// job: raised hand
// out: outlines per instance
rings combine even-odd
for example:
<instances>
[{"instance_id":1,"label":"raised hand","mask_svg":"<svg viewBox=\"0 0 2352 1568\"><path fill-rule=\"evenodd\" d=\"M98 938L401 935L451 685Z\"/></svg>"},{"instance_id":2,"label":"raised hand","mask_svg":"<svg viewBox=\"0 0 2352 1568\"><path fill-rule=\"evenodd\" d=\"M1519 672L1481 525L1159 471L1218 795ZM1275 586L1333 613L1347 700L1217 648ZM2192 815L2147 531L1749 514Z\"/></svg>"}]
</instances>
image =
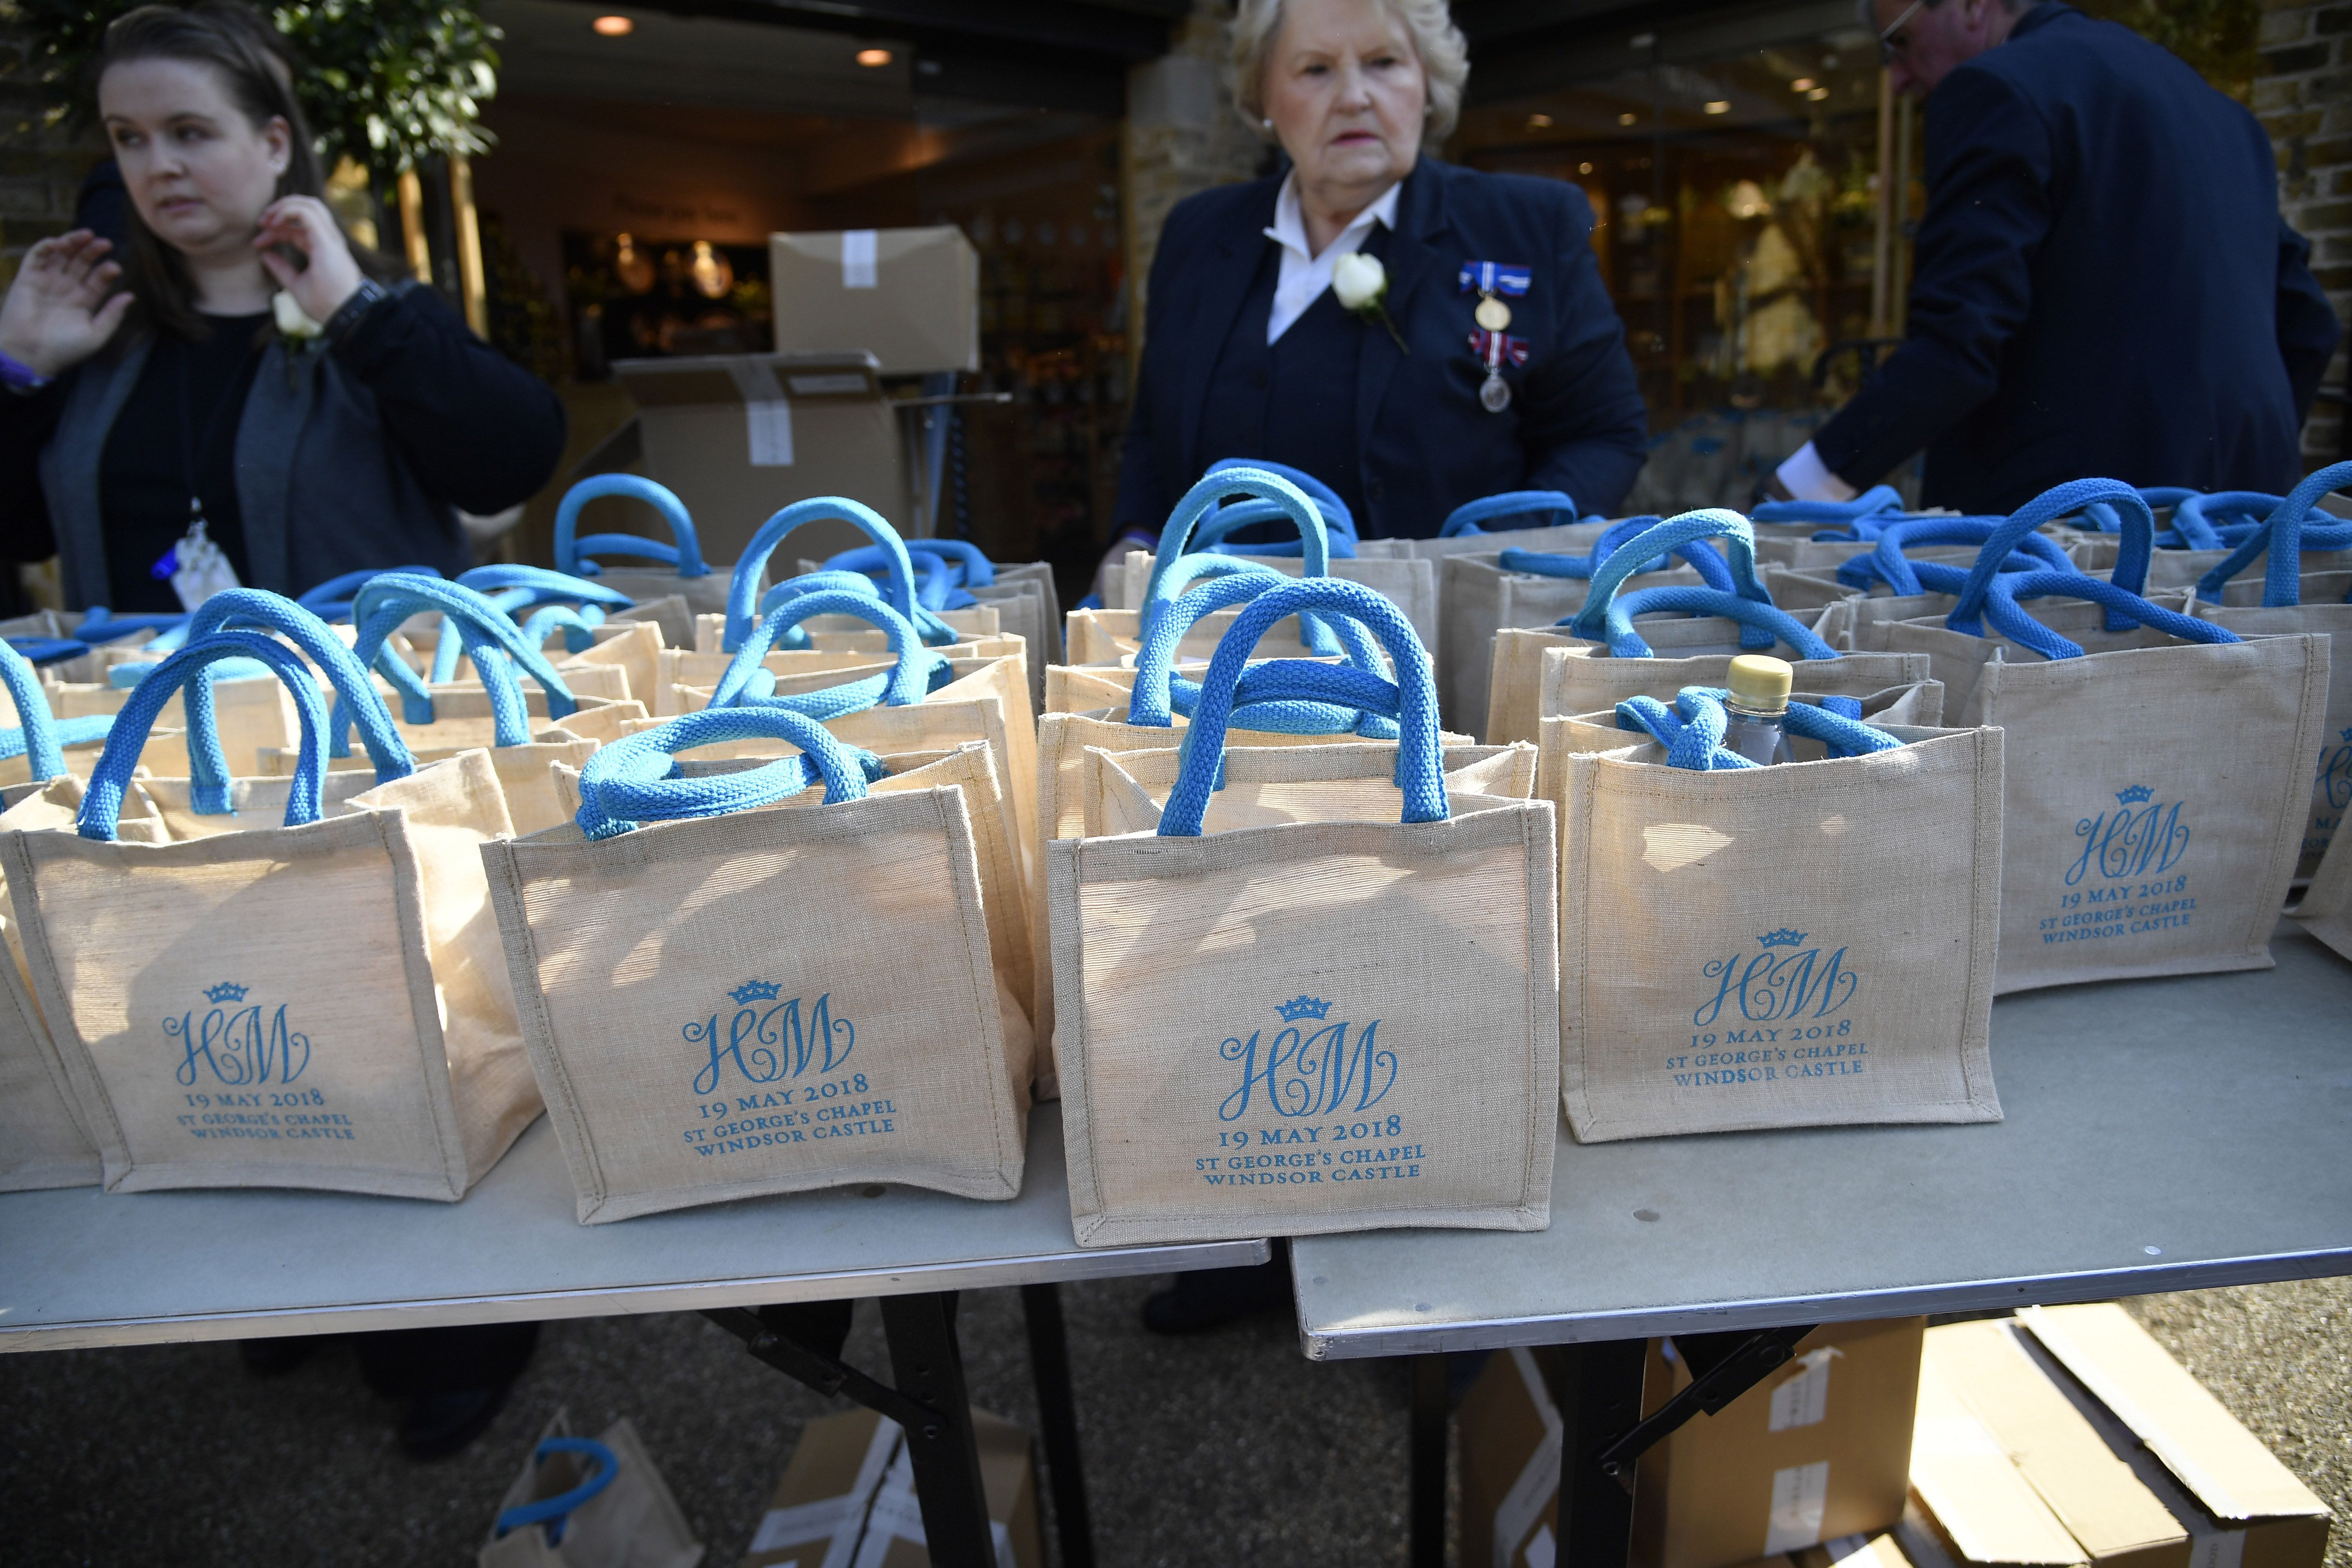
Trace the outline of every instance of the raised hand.
<instances>
[{"instance_id":1,"label":"raised hand","mask_svg":"<svg viewBox=\"0 0 2352 1568\"><path fill-rule=\"evenodd\" d=\"M338 224L323 202L312 196L294 195L279 199L263 211L254 242L265 268L311 320L324 324L358 288L363 278ZM307 266L299 267L279 251L289 246L307 258Z\"/></svg>"},{"instance_id":2,"label":"raised hand","mask_svg":"<svg viewBox=\"0 0 2352 1568\"><path fill-rule=\"evenodd\" d=\"M133 299L127 290L116 292L122 268L108 257L112 244L84 228L38 242L30 248L0 308L0 351L42 375L53 377L98 352L118 329Z\"/></svg>"}]
</instances>

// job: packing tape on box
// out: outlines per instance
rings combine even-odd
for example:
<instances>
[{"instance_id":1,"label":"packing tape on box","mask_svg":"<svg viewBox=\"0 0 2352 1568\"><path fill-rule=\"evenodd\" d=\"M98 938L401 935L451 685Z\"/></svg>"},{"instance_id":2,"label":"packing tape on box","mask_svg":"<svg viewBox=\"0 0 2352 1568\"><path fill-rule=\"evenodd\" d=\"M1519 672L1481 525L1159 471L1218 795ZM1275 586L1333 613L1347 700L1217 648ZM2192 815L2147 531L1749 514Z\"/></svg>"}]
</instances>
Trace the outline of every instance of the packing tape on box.
<instances>
[{"instance_id":1,"label":"packing tape on box","mask_svg":"<svg viewBox=\"0 0 2352 1568\"><path fill-rule=\"evenodd\" d=\"M831 1542L821 1568L850 1568L859 1545L862 1524L869 1498L879 1485L894 1454L902 1451L902 1428L886 1416L877 1421L850 1491L835 1497L766 1512L748 1551L753 1555L820 1541Z\"/></svg>"},{"instance_id":2,"label":"packing tape on box","mask_svg":"<svg viewBox=\"0 0 2352 1568\"><path fill-rule=\"evenodd\" d=\"M927 1547L927 1538L913 1479L910 1451L902 1445L866 1516L865 1531L853 1568L879 1568L893 1540L900 1540ZM1016 1568L1006 1524L992 1519L990 1527L996 1568Z\"/></svg>"},{"instance_id":3,"label":"packing tape on box","mask_svg":"<svg viewBox=\"0 0 2352 1568\"><path fill-rule=\"evenodd\" d=\"M1773 1475L1770 1508L1764 1544L1759 1556L1782 1555L1820 1542L1827 1502L1830 1462L1823 1460L1778 1470Z\"/></svg>"},{"instance_id":4,"label":"packing tape on box","mask_svg":"<svg viewBox=\"0 0 2352 1568\"><path fill-rule=\"evenodd\" d=\"M746 410L749 464L753 467L790 467L795 462L791 405L776 378L772 365L733 358L727 365Z\"/></svg>"},{"instance_id":5,"label":"packing tape on box","mask_svg":"<svg viewBox=\"0 0 2352 1568\"><path fill-rule=\"evenodd\" d=\"M2219 1519L2249 1520L2252 1512L2239 1501L2206 1469L2198 1464L2158 1422L2107 1375L2098 1363L2078 1347L2055 1319L2037 1306L2021 1310L2017 1317L2075 1379L2141 1439Z\"/></svg>"},{"instance_id":6,"label":"packing tape on box","mask_svg":"<svg viewBox=\"0 0 2352 1568\"><path fill-rule=\"evenodd\" d=\"M841 240L842 284L845 289L873 289L878 288L877 244L878 231L867 229L844 231Z\"/></svg>"},{"instance_id":7,"label":"packing tape on box","mask_svg":"<svg viewBox=\"0 0 2352 1568\"><path fill-rule=\"evenodd\" d=\"M1825 1419L1831 1361L1844 1353L1834 1346L1820 1348L1797 1359L1802 1372L1776 1387L1770 1396L1768 1431L1776 1432L1820 1424Z\"/></svg>"},{"instance_id":8,"label":"packing tape on box","mask_svg":"<svg viewBox=\"0 0 2352 1568\"><path fill-rule=\"evenodd\" d=\"M1494 1568L1509 1568L1513 1553L1552 1497L1556 1495L1562 1468L1563 1422L1531 1354L1526 1349L1514 1347L1507 1352L1524 1383L1530 1402L1542 1419L1545 1435L1502 1500L1496 1505L1493 1540Z\"/></svg>"}]
</instances>

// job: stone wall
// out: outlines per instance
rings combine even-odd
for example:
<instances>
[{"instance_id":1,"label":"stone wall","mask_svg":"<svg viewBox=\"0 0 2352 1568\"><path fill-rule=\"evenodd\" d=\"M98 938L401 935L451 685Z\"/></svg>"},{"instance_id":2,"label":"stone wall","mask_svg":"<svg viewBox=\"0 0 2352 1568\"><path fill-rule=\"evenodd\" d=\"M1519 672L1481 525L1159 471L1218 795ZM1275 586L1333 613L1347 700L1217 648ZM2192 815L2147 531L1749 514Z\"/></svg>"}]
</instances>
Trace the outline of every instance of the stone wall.
<instances>
[{"instance_id":1,"label":"stone wall","mask_svg":"<svg viewBox=\"0 0 2352 1568\"><path fill-rule=\"evenodd\" d=\"M2282 210L2290 223L2314 243L2313 268L2340 318L2352 323L2352 57L2347 57L2347 39L2352 37L2352 4L2343 0L2264 0L2260 74L2253 86L2253 106L2277 147ZM2315 468L2335 460L2343 450L2345 411L2341 403L2322 400L2303 432L2305 465ZM2340 346L2325 384L2340 390L2347 377L2347 353Z\"/></svg>"}]
</instances>

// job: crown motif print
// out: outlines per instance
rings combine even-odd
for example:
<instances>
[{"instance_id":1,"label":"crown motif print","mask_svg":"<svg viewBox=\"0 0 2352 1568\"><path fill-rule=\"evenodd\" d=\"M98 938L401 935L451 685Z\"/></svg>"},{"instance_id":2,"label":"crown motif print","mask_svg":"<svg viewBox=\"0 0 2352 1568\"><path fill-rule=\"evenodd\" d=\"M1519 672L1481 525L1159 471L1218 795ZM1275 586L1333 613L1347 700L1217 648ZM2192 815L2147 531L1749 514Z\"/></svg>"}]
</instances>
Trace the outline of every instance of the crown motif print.
<instances>
[{"instance_id":1,"label":"crown motif print","mask_svg":"<svg viewBox=\"0 0 2352 1568\"><path fill-rule=\"evenodd\" d=\"M762 981L751 981L729 992L731 999L739 1005L774 999L780 994L780 986L775 984Z\"/></svg>"},{"instance_id":2,"label":"crown motif print","mask_svg":"<svg viewBox=\"0 0 2352 1568\"><path fill-rule=\"evenodd\" d=\"M1801 945L1807 934L1790 928L1781 928L1760 935L1760 944L1765 947L1796 947Z\"/></svg>"},{"instance_id":3,"label":"crown motif print","mask_svg":"<svg viewBox=\"0 0 2352 1568\"><path fill-rule=\"evenodd\" d=\"M2342 732L2341 739L2347 742L2352 742L2352 727L2347 727Z\"/></svg>"},{"instance_id":4,"label":"crown motif print","mask_svg":"<svg viewBox=\"0 0 2352 1568\"><path fill-rule=\"evenodd\" d=\"M1307 1019L1320 1020L1326 1016L1331 1005L1328 1002L1303 994L1293 1001L1279 1004L1277 1010L1285 1020L1294 1022Z\"/></svg>"},{"instance_id":5,"label":"crown motif print","mask_svg":"<svg viewBox=\"0 0 2352 1568\"><path fill-rule=\"evenodd\" d=\"M247 988L235 982L224 982L207 988L205 992L208 1001L217 1004L230 1001L242 1001L247 994Z\"/></svg>"},{"instance_id":6,"label":"crown motif print","mask_svg":"<svg viewBox=\"0 0 2352 1568\"><path fill-rule=\"evenodd\" d=\"M2135 784L2116 793L2116 798L2121 805L2128 805L2146 803L2152 799L2154 792L2147 786Z\"/></svg>"}]
</instances>

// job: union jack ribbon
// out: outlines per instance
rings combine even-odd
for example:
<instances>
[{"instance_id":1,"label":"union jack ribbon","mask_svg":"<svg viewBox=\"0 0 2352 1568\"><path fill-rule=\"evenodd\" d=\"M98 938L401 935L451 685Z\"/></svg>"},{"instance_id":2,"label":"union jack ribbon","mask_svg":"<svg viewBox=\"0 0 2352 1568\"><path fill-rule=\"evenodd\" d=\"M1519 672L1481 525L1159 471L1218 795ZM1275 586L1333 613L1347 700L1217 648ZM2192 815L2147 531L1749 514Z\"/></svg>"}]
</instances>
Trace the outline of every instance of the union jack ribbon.
<instances>
[{"instance_id":1,"label":"union jack ribbon","mask_svg":"<svg viewBox=\"0 0 2352 1568\"><path fill-rule=\"evenodd\" d=\"M1494 294L1515 299L1526 297L1530 286L1531 271L1528 266L1465 259L1458 273L1458 293Z\"/></svg>"},{"instance_id":2,"label":"union jack ribbon","mask_svg":"<svg viewBox=\"0 0 2352 1568\"><path fill-rule=\"evenodd\" d=\"M1470 345L1482 363L1496 367L1506 359L1514 365L1524 365L1528 360L1529 346L1526 339L1490 332L1482 329L1475 329L1469 335Z\"/></svg>"}]
</instances>

